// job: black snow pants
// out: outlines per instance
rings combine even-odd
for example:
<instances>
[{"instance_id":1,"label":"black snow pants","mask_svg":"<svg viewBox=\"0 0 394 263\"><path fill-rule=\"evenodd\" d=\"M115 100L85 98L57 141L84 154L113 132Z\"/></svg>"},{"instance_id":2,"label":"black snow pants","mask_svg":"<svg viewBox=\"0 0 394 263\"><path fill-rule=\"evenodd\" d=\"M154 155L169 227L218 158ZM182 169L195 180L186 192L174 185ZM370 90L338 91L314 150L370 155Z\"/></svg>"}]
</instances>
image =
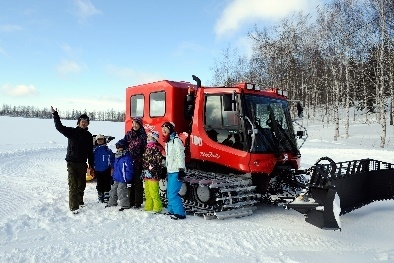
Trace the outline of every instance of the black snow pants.
<instances>
[{"instance_id":1,"label":"black snow pants","mask_svg":"<svg viewBox=\"0 0 394 263\"><path fill-rule=\"evenodd\" d=\"M86 186L86 180L87 164L85 163L67 162L68 179L69 193L69 207L71 211L79 209L79 206L84 204L83 197L84 197L84 193Z\"/></svg>"},{"instance_id":2,"label":"black snow pants","mask_svg":"<svg viewBox=\"0 0 394 263\"><path fill-rule=\"evenodd\" d=\"M100 193L108 192L111 190L112 180L111 172L111 168L106 169L108 170L100 171L95 171L95 176L97 179L97 184L96 186L97 192L102 192Z\"/></svg>"},{"instance_id":3,"label":"black snow pants","mask_svg":"<svg viewBox=\"0 0 394 263\"><path fill-rule=\"evenodd\" d=\"M143 193L144 195L143 181L141 177L142 172L142 168L134 168L134 171L132 180L132 184L131 188L128 188L129 192L129 196L130 204L131 206L135 206L137 208L141 207L141 206L143 202Z\"/></svg>"}]
</instances>

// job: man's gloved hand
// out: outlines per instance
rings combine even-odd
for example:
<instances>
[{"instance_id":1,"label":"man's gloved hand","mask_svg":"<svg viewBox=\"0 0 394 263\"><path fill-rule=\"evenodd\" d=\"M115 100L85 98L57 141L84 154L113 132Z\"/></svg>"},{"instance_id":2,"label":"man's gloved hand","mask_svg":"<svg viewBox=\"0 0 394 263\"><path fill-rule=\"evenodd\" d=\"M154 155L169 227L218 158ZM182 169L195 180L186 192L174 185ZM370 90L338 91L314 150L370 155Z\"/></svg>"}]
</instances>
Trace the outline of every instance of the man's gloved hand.
<instances>
[{"instance_id":1,"label":"man's gloved hand","mask_svg":"<svg viewBox=\"0 0 394 263\"><path fill-rule=\"evenodd\" d=\"M183 179L186 175L184 170L182 169L183 170L179 170L178 175L178 179Z\"/></svg>"},{"instance_id":2,"label":"man's gloved hand","mask_svg":"<svg viewBox=\"0 0 394 263\"><path fill-rule=\"evenodd\" d=\"M132 186L132 184L131 183L127 183L126 186L127 188L131 188Z\"/></svg>"},{"instance_id":3,"label":"man's gloved hand","mask_svg":"<svg viewBox=\"0 0 394 263\"><path fill-rule=\"evenodd\" d=\"M160 180L161 179L163 179L167 178L167 169L164 165L162 168L161 166L161 171L159 175Z\"/></svg>"},{"instance_id":4,"label":"man's gloved hand","mask_svg":"<svg viewBox=\"0 0 394 263\"><path fill-rule=\"evenodd\" d=\"M57 108L53 108L53 106L51 106L51 111L54 116L58 116L58 109Z\"/></svg>"}]
</instances>

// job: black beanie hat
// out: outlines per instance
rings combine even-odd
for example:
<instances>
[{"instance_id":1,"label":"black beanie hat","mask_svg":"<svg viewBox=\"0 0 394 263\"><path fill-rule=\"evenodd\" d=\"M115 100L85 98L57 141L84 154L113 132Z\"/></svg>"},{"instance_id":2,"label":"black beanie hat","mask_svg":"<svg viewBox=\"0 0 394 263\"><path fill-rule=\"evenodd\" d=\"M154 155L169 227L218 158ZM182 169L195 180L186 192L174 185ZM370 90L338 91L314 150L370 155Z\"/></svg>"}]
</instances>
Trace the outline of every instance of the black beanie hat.
<instances>
[{"instance_id":1,"label":"black beanie hat","mask_svg":"<svg viewBox=\"0 0 394 263\"><path fill-rule=\"evenodd\" d=\"M84 114L80 115L80 117L78 118L77 125L79 125L80 121L82 120L80 119L84 119L87 120L88 124L89 124L90 121L88 116L86 115L88 114Z\"/></svg>"},{"instance_id":2,"label":"black beanie hat","mask_svg":"<svg viewBox=\"0 0 394 263\"><path fill-rule=\"evenodd\" d=\"M122 139L118 141L115 145L117 149L120 148L124 149L126 145L126 141L123 139Z\"/></svg>"},{"instance_id":3,"label":"black beanie hat","mask_svg":"<svg viewBox=\"0 0 394 263\"><path fill-rule=\"evenodd\" d=\"M175 124L172 122L164 122L161 127L165 127L169 129L171 135L174 131L175 133Z\"/></svg>"},{"instance_id":4,"label":"black beanie hat","mask_svg":"<svg viewBox=\"0 0 394 263\"><path fill-rule=\"evenodd\" d=\"M132 120L137 123L142 127L143 127L143 122L142 118L138 117L134 117Z\"/></svg>"}]
</instances>

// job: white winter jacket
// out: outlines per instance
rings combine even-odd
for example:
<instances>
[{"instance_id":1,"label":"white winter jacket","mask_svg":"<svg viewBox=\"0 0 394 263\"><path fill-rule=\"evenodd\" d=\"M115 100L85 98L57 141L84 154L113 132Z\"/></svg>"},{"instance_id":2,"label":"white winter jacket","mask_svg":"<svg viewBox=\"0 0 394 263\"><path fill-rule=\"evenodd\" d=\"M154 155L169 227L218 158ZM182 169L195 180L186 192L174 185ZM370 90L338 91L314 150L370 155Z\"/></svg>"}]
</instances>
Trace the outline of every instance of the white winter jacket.
<instances>
[{"instance_id":1,"label":"white winter jacket","mask_svg":"<svg viewBox=\"0 0 394 263\"><path fill-rule=\"evenodd\" d=\"M180 168L181 169L185 169L185 157L184 146L182 141L179 137L175 136L172 140L171 138L170 141L166 143L165 147L166 157L166 162L167 172L170 173L178 172Z\"/></svg>"}]
</instances>

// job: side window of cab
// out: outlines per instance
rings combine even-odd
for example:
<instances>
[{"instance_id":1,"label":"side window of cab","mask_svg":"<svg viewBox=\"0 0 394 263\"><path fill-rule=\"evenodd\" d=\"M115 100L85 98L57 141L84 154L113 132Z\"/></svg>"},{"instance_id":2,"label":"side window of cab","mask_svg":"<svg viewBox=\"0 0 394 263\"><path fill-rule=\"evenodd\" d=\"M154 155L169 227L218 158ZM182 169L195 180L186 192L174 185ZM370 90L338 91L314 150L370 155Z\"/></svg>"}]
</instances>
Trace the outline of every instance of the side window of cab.
<instances>
[{"instance_id":1,"label":"side window of cab","mask_svg":"<svg viewBox=\"0 0 394 263\"><path fill-rule=\"evenodd\" d=\"M130 117L143 117L144 109L144 95L140 94L138 94L130 97Z\"/></svg>"},{"instance_id":2,"label":"side window of cab","mask_svg":"<svg viewBox=\"0 0 394 263\"><path fill-rule=\"evenodd\" d=\"M210 139L221 144L242 150L243 148L243 134L238 134L239 128L239 119L236 111L224 111L223 102L223 95L212 95L206 94L205 99L205 123L204 127L207 134Z\"/></svg>"},{"instance_id":3,"label":"side window of cab","mask_svg":"<svg viewBox=\"0 0 394 263\"><path fill-rule=\"evenodd\" d=\"M165 115L166 109L166 103L165 99L166 95L165 91L157 91L159 92L154 92L150 93L150 97L149 101L150 105L150 117L161 117Z\"/></svg>"}]
</instances>

